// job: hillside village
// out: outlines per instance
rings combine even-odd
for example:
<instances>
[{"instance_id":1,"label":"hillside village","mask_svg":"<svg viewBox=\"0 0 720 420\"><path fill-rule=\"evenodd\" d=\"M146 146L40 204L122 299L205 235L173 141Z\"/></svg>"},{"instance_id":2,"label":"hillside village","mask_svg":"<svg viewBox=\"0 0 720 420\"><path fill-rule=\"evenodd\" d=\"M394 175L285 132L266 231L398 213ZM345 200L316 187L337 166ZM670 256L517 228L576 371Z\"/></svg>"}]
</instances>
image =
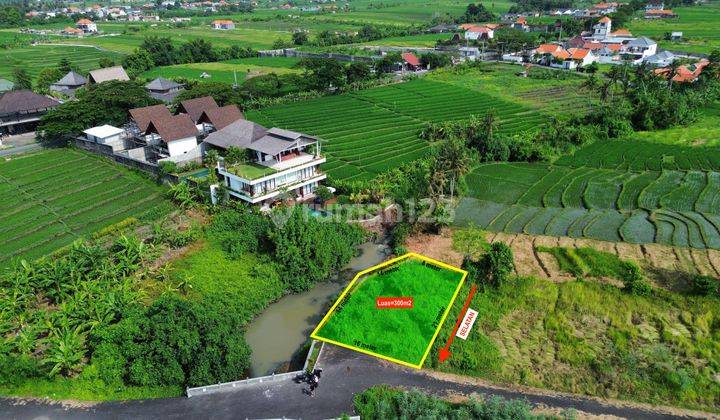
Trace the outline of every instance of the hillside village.
<instances>
[{"instance_id":1,"label":"hillside village","mask_svg":"<svg viewBox=\"0 0 720 420\"><path fill-rule=\"evenodd\" d=\"M33 1L0 7L0 248L0 418L55 418L458 418L487 419L654 418L714 418L720 407L720 46L714 33L720 5L714 1L635 0L626 2L518 1L491 3L352 0L86 3Z\"/></svg>"}]
</instances>

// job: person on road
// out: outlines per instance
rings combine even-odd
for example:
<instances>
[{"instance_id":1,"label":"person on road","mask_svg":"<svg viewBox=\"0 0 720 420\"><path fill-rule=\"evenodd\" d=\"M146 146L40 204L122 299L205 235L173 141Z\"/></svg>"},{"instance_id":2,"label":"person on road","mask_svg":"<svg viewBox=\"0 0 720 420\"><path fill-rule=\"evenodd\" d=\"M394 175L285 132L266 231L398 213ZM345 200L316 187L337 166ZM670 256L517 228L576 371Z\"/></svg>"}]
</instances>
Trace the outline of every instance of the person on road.
<instances>
[{"instance_id":1,"label":"person on road","mask_svg":"<svg viewBox=\"0 0 720 420\"><path fill-rule=\"evenodd\" d=\"M309 393L311 397L314 397L314 392L318 385L319 381L319 380L316 374L314 374L311 376L310 383L310 389Z\"/></svg>"}]
</instances>

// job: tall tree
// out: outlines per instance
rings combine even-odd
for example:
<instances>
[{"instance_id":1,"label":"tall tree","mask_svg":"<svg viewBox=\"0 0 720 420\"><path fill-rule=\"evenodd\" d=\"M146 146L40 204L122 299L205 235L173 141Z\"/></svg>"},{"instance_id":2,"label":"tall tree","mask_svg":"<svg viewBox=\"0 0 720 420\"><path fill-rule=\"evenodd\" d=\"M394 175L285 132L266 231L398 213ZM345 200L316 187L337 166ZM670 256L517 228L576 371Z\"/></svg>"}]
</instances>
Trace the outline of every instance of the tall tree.
<instances>
[{"instance_id":1,"label":"tall tree","mask_svg":"<svg viewBox=\"0 0 720 420\"><path fill-rule=\"evenodd\" d=\"M14 89L19 90L32 89L32 79L26 69L17 67L13 69L13 73Z\"/></svg>"},{"instance_id":2,"label":"tall tree","mask_svg":"<svg viewBox=\"0 0 720 420\"><path fill-rule=\"evenodd\" d=\"M137 77L146 71L154 67L154 63L150 54L147 50L138 48L131 54L126 56L123 61L123 65L131 78Z\"/></svg>"},{"instance_id":3,"label":"tall tree","mask_svg":"<svg viewBox=\"0 0 720 420\"><path fill-rule=\"evenodd\" d=\"M50 111L42 119L37 131L39 140L48 143L61 140L69 136L79 135L82 131L90 127L105 124L120 126L127 122L129 109L147 106L160 103L150 97L143 85L135 81L110 81L92 85L77 92L75 101L69 101Z\"/></svg>"},{"instance_id":4,"label":"tall tree","mask_svg":"<svg viewBox=\"0 0 720 420\"><path fill-rule=\"evenodd\" d=\"M153 61L156 66L162 66L175 64L177 52L173 44L171 39L167 37L150 36L145 38L143 42L140 46L140 48L148 51L151 56Z\"/></svg>"},{"instance_id":5,"label":"tall tree","mask_svg":"<svg viewBox=\"0 0 720 420\"><path fill-rule=\"evenodd\" d=\"M47 93L49 90L50 85L61 79L64 75L61 71L56 68L49 67L51 68L44 68L39 74L37 80L37 88L39 92Z\"/></svg>"}]
</instances>

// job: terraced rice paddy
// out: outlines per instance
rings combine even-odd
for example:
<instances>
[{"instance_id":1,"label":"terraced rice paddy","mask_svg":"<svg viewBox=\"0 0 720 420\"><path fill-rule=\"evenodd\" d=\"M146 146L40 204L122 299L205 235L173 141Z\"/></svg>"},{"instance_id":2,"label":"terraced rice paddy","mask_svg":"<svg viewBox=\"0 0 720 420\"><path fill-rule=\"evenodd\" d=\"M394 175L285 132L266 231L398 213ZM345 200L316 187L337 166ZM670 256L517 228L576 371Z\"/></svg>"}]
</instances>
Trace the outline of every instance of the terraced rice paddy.
<instances>
[{"instance_id":1,"label":"terraced rice paddy","mask_svg":"<svg viewBox=\"0 0 720 420\"><path fill-rule=\"evenodd\" d=\"M464 199L456 213L458 226L473 223L489 230L538 235L581 237L617 242L656 243L684 247L720 249L720 149L661 145L639 141L614 141L596 143L580 150L573 156L560 159L554 165L518 163L481 165L467 177L471 198Z\"/></svg>"},{"instance_id":2,"label":"terraced rice paddy","mask_svg":"<svg viewBox=\"0 0 720 420\"><path fill-rule=\"evenodd\" d=\"M7 78L11 78L13 67L20 67L25 69L35 78L44 67L55 67L62 58L67 58L75 65L79 67L82 71L87 71L99 67L98 62L101 57L108 57L118 62L122 59L120 54L110 52L102 51L92 47L66 46L64 45L37 45L37 46L9 49L0 51L0 77Z\"/></svg>"},{"instance_id":3,"label":"terraced rice paddy","mask_svg":"<svg viewBox=\"0 0 720 420\"><path fill-rule=\"evenodd\" d=\"M248 118L262 124L295 130L318 136L324 140L322 147L329 160L324 169L332 179L370 179L385 171L424 156L428 151L429 145L417 135L427 123L466 119L473 115L481 116L492 110L499 116L500 132L515 133L536 128L545 116L529 108L476 91L434 81L420 79L409 82L273 107L248 113Z\"/></svg>"},{"instance_id":4,"label":"terraced rice paddy","mask_svg":"<svg viewBox=\"0 0 720 420\"><path fill-rule=\"evenodd\" d=\"M15 259L32 259L40 257L107 226L129 217L138 217L150 211L157 212L167 211L169 207L163 198L161 189L148 180L115 164L81 152L69 149L51 149L0 162L0 194L3 198L0 208L0 267L6 267Z\"/></svg>"}]
</instances>

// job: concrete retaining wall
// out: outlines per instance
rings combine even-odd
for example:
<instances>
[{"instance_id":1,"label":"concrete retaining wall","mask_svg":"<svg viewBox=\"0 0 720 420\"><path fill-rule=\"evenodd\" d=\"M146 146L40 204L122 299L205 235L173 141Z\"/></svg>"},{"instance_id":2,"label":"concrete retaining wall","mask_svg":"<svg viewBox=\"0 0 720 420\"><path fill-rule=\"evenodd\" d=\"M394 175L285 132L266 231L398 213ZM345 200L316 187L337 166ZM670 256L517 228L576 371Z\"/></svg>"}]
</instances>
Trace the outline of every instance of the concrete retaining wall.
<instances>
[{"instance_id":1,"label":"concrete retaining wall","mask_svg":"<svg viewBox=\"0 0 720 420\"><path fill-rule=\"evenodd\" d=\"M293 379L307 370L309 362L309 358L313 351L315 345L323 345L318 341L314 340L309 350L302 370L259 377L223 383L213 384L205 386L190 388L186 388L186 396L190 397L209 394L213 393L231 391L238 388L259 383L268 383L279 382ZM323 350L322 347L317 358L319 360Z\"/></svg>"}]
</instances>

